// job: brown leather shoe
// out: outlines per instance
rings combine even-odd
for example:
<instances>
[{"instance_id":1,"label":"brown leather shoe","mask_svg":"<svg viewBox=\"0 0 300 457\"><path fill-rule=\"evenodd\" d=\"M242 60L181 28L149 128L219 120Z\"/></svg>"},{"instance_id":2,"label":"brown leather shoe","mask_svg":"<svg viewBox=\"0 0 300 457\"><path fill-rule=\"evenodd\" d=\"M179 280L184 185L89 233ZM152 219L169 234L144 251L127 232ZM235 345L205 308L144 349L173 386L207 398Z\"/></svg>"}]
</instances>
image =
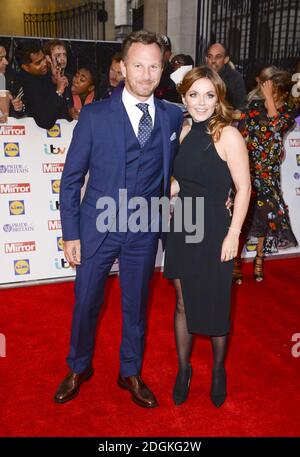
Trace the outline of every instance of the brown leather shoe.
<instances>
[{"instance_id":1,"label":"brown leather shoe","mask_svg":"<svg viewBox=\"0 0 300 457\"><path fill-rule=\"evenodd\" d=\"M79 374L74 373L72 370L62 382L59 387L54 397L54 401L57 403L64 403L73 399L79 392L81 384L89 379L93 375L94 371L93 367L91 366L86 369L86 370Z\"/></svg>"},{"instance_id":2,"label":"brown leather shoe","mask_svg":"<svg viewBox=\"0 0 300 457\"><path fill-rule=\"evenodd\" d=\"M153 408L159 405L154 395L146 385L143 381L140 376L129 376L124 378L119 375L117 382L122 389L127 390L131 392L133 401L140 406L148 408Z\"/></svg>"}]
</instances>

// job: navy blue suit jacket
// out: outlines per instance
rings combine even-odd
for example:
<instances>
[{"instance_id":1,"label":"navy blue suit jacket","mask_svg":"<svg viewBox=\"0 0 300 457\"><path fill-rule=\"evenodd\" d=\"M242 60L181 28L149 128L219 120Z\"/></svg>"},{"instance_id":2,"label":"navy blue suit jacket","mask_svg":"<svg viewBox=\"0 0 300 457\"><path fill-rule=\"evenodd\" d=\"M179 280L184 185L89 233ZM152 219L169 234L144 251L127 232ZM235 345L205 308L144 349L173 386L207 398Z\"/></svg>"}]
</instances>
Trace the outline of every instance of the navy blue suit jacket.
<instances>
[{"instance_id":1,"label":"navy blue suit jacket","mask_svg":"<svg viewBox=\"0 0 300 457\"><path fill-rule=\"evenodd\" d=\"M100 211L96 209L96 203L99 197L108 196L113 198L116 203L119 197L119 189L125 189L126 150L124 130L124 110L122 100L122 93L102 101L86 105L82 110L77 124L74 130L72 140L68 152L61 181L60 196L60 206L63 236L64 241L80 239L83 257L91 257L104 240L106 234L98 232L96 226L96 220ZM164 195L169 196L170 180L173 162L178 146L183 117L180 109L174 105L155 99L155 110L161 125L163 140L163 155ZM80 205L80 192L87 172L89 172L89 178L83 200Z\"/></svg>"}]
</instances>

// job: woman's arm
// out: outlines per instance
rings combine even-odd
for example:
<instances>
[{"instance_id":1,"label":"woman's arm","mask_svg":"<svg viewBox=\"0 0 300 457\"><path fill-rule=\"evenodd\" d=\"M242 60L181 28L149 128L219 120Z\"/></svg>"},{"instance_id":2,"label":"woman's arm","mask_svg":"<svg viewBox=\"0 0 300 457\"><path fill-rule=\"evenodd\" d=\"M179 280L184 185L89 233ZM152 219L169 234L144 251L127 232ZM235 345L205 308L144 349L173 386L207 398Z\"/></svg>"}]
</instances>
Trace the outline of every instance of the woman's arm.
<instances>
[{"instance_id":1,"label":"woman's arm","mask_svg":"<svg viewBox=\"0 0 300 457\"><path fill-rule=\"evenodd\" d=\"M279 132L282 136L293 126L295 122L293 109L287 107L284 111L279 111L276 106L276 104L273 93L273 82L269 80L262 84L261 90L265 98L266 102L267 113L269 120L270 126L274 131Z\"/></svg>"},{"instance_id":2,"label":"woman's arm","mask_svg":"<svg viewBox=\"0 0 300 457\"><path fill-rule=\"evenodd\" d=\"M273 95L273 82L270 80L266 80L261 86L261 91L263 95L265 98L265 102L267 110L267 113L269 117L274 117L278 115L278 113Z\"/></svg>"},{"instance_id":3,"label":"woman's arm","mask_svg":"<svg viewBox=\"0 0 300 457\"><path fill-rule=\"evenodd\" d=\"M178 181L174 178L172 178L170 194L171 198L176 197L178 194L180 190L180 187ZM181 131L179 140L180 144L181 144L186 135L188 134L191 128L191 126L189 123L188 125L184 125Z\"/></svg>"},{"instance_id":4,"label":"woman's arm","mask_svg":"<svg viewBox=\"0 0 300 457\"><path fill-rule=\"evenodd\" d=\"M229 126L223 129L220 141L220 145L226 159L236 191L232 220L226 236L223 242L221 254L221 261L228 261L237 255L239 240L239 235L248 210L249 203L251 192L251 185L248 154L244 139L236 128Z\"/></svg>"}]
</instances>

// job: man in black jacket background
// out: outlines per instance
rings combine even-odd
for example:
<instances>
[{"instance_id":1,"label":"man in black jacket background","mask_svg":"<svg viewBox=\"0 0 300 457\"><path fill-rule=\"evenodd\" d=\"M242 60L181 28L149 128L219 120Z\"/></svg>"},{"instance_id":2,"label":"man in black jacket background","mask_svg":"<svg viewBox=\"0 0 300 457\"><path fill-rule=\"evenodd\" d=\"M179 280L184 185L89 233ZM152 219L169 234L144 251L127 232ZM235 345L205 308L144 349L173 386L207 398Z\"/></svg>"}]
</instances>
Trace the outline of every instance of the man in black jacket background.
<instances>
[{"instance_id":1,"label":"man in black jacket background","mask_svg":"<svg viewBox=\"0 0 300 457\"><path fill-rule=\"evenodd\" d=\"M71 120L68 111L67 101L64 95L68 84L68 79L61 74L59 70L53 68L54 74L48 70L47 60L40 46L35 42L26 42L19 45L16 52L16 57L21 70L19 76L24 92L24 101L28 116L33 117L37 125L42 128L49 129L54 125L57 119L64 119ZM56 84L51 80L54 77Z\"/></svg>"},{"instance_id":2,"label":"man in black jacket background","mask_svg":"<svg viewBox=\"0 0 300 457\"><path fill-rule=\"evenodd\" d=\"M214 43L207 50L206 62L213 70L217 71L224 82L227 90L226 95L228 103L232 106L235 111L242 111L246 107L247 99L247 95L244 81L241 74L237 71L230 67L229 62L230 58L228 52L222 44L218 43Z\"/></svg>"}]
</instances>

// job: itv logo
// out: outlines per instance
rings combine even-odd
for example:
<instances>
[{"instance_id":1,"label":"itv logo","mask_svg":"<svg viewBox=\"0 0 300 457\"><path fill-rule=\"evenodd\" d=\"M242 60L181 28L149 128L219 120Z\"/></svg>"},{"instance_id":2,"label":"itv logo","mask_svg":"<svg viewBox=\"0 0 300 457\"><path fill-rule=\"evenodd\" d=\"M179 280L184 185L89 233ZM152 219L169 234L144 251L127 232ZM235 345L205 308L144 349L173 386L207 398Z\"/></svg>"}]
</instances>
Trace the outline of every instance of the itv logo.
<instances>
[{"instance_id":1,"label":"itv logo","mask_svg":"<svg viewBox=\"0 0 300 457\"><path fill-rule=\"evenodd\" d=\"M49 202L49 206L51 211L59 211L60 207L60 202L57 200L50 200Z\"/></svg>"},{"instance_id":2,"label":"itv logo","mask_svg":"<svg viewBox=\"0 0 300 457\"><path fill-rule=\"evenodd\" d=\"M56 269L60 270L63 269L68 269L70 268L70 264L63 258L60 259L56 258L55 258L54 262Z\"/></svg>"},{"instance_id":3,"label":"itv logo","mask_svg":"<svg viewBox=\"0 0 300 457\"><path fill-rule=\"evenodd\" d=\"M48 144L44 144L44 153L47 155L61 155L65 154L67 148L65 147L58 147L51 144L49 146Z\"/></svg>"}]
</instances>

